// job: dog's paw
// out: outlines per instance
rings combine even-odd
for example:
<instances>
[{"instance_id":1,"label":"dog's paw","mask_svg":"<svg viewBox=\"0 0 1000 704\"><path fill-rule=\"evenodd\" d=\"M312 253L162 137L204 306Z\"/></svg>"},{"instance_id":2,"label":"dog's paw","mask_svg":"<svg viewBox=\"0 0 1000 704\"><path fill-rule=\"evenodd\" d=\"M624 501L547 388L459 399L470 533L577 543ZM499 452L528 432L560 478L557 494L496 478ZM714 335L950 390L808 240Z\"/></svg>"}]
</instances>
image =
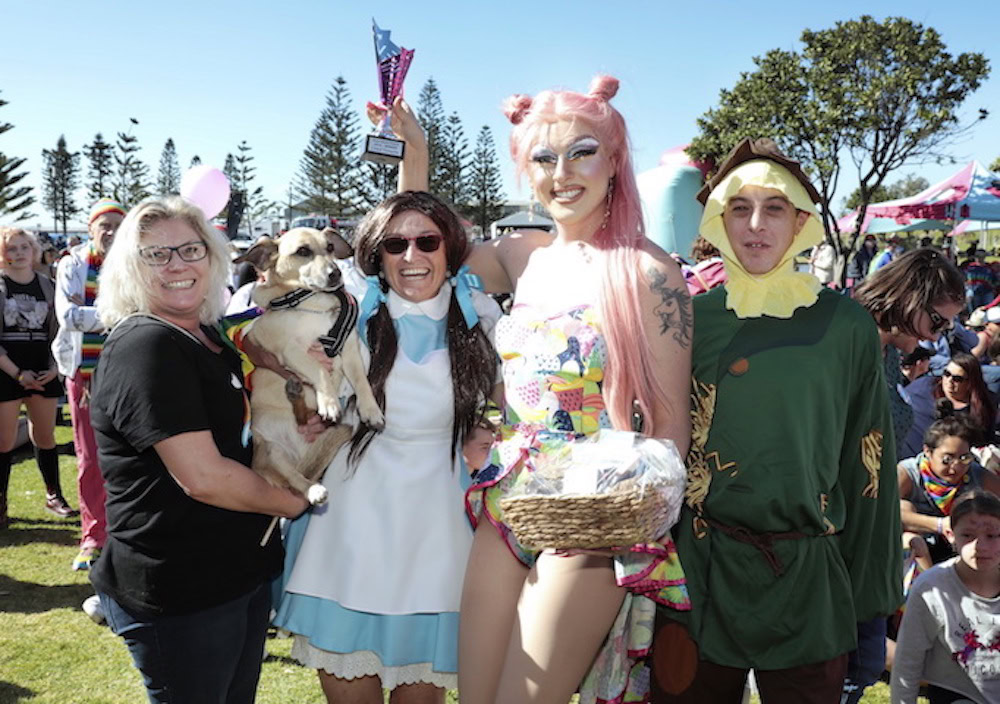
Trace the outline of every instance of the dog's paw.
<instances>
[{"instance_id":1,"label":"dog's paw","mask_svg":"<svg viewBox=\"0 0 1000 704\"><path fill-rule=\"evenodd\" d=\"M311 505L320 505L326 503L328 496L328 492L326 488L319 484L313 484L307 491L306 497Z\"/></svg>"},{"instance_id":2,"label":"dog's paw","mask_svg":"<svg viewBox=\"0 0 1000 704\"><path fill-rule=\"evenodd\" d=\"M341 409L338 400L334 397L328 396L325 394L317 394L317 412L323 419L333 423L338 423L341 413Z\"/></svg>"},{"instance_id":3,"label":"dog's paw","mask_svg":"<svg viewBox=\"0 0 1000 704\"><path fill-rule=\"evenodd\" d=\"M367 425L378 430L382 430L385 425L385 421L383 413L377 404L364 404L363 406L359 405L358 410L360 417Z\"/></svg>"}]
</instances>

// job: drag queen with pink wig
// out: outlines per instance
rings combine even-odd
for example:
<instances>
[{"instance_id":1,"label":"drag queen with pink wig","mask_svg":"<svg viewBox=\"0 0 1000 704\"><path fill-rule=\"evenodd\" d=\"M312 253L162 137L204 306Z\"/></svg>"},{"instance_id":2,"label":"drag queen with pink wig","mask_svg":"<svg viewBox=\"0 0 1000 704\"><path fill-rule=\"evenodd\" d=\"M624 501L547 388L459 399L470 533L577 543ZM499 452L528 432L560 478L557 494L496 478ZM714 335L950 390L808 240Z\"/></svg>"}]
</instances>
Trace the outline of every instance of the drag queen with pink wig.
<instances>
[{"instance_id":1,"label":"drag queen with pink wig","mask_svg":"<svg viewBox=\"0 0 1000 704\"><path fill-rule=\"evenodd\" d=\"M690 608L683 577L670 537L612 553L533 552L520 545L506 524L498 502L520 472L529 471L533 459L602 428L641 429L646 435L674 440L682 457L690 444L689 396L692 319L690 300L679 268L670 257L645 237L624 120L610 104L619 87L616 78L597 76L586 94L547 90L533 98L521 95L509 98L504 110L513 124L511 152L520 174L527 175L536 197L555 221L556 236L537 231L521 232L482 244L466 261L491 292L514 292L512 311L496 326L495 345L504 362L505 424L488 465L475 475L467 496L469 514L477 527L464 584L459 641L459 691L462 704L565 702L578 690L583 702L646 701L649 678L642 661L651 644L656 602L678 609Z\"/></svg>"}]
</instances>

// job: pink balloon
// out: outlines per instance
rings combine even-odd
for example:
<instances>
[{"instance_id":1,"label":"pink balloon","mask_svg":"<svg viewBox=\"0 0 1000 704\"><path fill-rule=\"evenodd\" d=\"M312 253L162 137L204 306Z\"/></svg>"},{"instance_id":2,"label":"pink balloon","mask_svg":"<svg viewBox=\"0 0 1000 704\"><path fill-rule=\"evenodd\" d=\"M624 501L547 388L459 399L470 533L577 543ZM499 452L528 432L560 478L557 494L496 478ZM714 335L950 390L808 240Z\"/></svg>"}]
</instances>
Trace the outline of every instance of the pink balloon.
<instances>
[{"instance_id":1,"label":"pink balloon","mask_svg":"<svg viewBox=\"0 0 1000 704\"><path fill-rule=\"evenodd\" d=\"M188 170L181 179L180 194L184 199L201 209L206 219L210 220L220 213L229 201L230 193L230 184L223 172L213 167L205 165L198 165Z\"/></svg>"}]
</instances>

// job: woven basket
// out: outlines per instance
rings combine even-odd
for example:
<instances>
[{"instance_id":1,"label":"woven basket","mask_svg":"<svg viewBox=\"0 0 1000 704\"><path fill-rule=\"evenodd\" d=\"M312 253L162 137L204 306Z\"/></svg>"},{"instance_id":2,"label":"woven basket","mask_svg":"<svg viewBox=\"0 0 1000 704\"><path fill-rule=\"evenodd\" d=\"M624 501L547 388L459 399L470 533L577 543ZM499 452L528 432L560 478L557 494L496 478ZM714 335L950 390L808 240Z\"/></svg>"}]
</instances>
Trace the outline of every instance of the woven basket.
<instances>
[{"instance_id":1,"label":"woven basket","mask_svg":"<svg viewBox=\"0 0 1000 704\"><path fill-rule=\"evenodd\" d=\"M669 518L668 502L661 492L647 485L644 492L635 480L622 482L612 493L590 495L558 496L527 495L500 499L499 503L505 523L510 526L520 544L532 550L556 549L624 547L659 539Z\"/></svg>"}]
</instances>

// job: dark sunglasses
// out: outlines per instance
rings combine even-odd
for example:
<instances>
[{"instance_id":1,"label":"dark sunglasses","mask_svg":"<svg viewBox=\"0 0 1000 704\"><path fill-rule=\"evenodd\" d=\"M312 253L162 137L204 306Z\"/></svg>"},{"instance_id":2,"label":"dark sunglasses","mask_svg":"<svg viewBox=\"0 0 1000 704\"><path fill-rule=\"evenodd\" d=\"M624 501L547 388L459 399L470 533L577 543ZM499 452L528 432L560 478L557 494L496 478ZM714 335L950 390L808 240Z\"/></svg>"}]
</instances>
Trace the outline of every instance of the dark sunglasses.
<instances>
[{"instance_id":1,"label":"dark sunglasses","mask_svg":"<svg viewBox=\"0 0 1000 704\"><path fill-rule=\"evenodd\" d=\"M951 327L951 321L943 317L935 310L929 306L925 309L930 319L931 325L930 329L932 334L938 333L946 329Z\"/></svg>"},{"instance_id":2,"label":"dark sunglasses","mask_svg":"<svg viewBox=\"0 0 1000 704\"><path fill-rule=\"evenodd\" d=\"M951 378L957 383L965 382L968 378L966 375L954 374L946 369L942 373L942 377L947 378Z\"/></svg>"},{"instance_id":3,"label":"dark sunglasses","mask_svg":"<svg viewBox=\"0 0 1000 704\"><path fill-rule=\"evenodd\" d=\"M396 255L404 253L408 248L411 241L415 242L418 250L427 253L437 251L441 244L443 237L437 234L430 235L422 235L412 238L397 236L388 237L382 241L381 245L385 252L389 254Z\"/></svg>"}]
</instances>

